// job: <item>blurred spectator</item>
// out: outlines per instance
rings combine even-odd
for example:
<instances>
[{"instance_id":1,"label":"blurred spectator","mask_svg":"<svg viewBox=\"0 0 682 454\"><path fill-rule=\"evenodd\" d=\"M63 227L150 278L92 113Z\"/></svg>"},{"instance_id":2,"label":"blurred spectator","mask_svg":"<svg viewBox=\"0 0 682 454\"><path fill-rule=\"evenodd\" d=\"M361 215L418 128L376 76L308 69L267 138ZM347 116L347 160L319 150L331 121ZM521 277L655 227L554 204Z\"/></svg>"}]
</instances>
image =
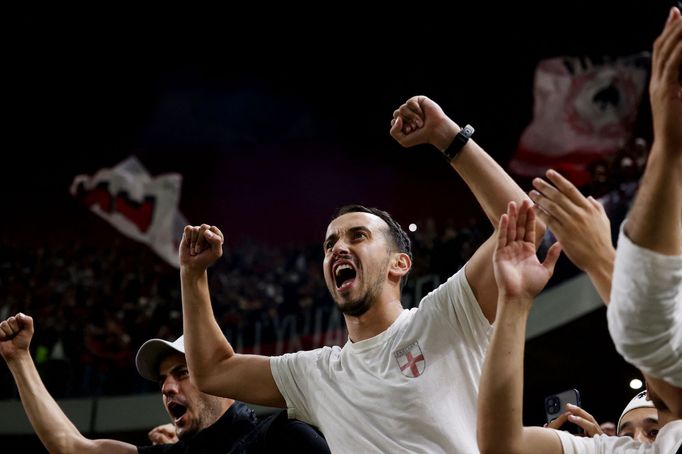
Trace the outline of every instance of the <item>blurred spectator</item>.
<instances>
[{"instance_id":1,"label":"blurred spectator","mask_svg":"<svg viewBox=\"0 0 682 454\"><path fill-rule=\"evenodd\" d=\"M78 243L66 247L65 242L51 241L29 247L4 238L0 242L0 320L20 311L29 312L40 320L41 330L36 334L31 347L42 376L56 398L152 391L154 387L134 374L130 367L133 353L150 336L169 340L182 329L178 272L149 251L124 238L116 238L113 243L102 245ZM327 292L321 270L321 252L318 244L275 247L252 241L247 241L232 248L210 274L216 317L228 338L240 351L264 354L277 354L292 350L315 348L329 342L343 330L338 313ZM455 222L452 218L439 225L432 217L417 222L418 229L412 236L415 254L413 271L404 292L406 305L410 306L416 291L425 292L426 288L414 289L421 277L432 276L428 282L440 282L460 268L491 232L490 222L481 217ZM596 183L604 195L601 199L614 227L618 225L628 207L646 159L648 144L636 138L616 156L613 163L595 166ZM5 369L0 374L0 399L14 397L14 386L1 386L12 379ZM579 271L567 261L560 261L554 276L570 277Z\"/></svg>"}]
</instances>

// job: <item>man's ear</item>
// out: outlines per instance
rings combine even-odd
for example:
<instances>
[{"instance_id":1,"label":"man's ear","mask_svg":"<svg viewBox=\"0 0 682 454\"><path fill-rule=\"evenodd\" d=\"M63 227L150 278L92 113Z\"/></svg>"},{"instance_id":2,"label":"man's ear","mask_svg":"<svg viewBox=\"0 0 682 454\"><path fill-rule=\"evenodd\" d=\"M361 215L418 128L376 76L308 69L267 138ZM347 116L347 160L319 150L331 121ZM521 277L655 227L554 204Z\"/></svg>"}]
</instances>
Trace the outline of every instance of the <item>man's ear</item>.
<instances>
[{"instance_id":1,"label":"man's ear","mask_svg":"<svg viewBox=\"0 0 682 454\"><path fill-rule=\"evenodd\" d=\"M389 273L401 278L407 274L410 271L412 264L411 260L408 254L404 253L396 253L393 258L389 271Z\"/></svg>"}]
</instances>

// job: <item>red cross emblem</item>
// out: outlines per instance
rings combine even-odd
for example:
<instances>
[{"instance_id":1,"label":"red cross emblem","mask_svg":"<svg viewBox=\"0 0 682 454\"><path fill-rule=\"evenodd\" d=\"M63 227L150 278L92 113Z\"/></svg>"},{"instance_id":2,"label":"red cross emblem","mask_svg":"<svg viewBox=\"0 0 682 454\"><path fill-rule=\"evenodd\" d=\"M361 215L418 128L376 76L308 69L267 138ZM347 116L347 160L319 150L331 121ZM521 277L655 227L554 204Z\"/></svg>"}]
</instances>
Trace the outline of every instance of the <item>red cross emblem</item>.
<instances>
[{"instance_id":1,"label":"red cross emblem","mask_svg":"<svg viewBox=\"0 0 682 454\"><path fill-rule=\"evenodd\" d=\"M419 376L424 372L425 366L425 359L417 341L415 342L406 347L394 352L395 357L398 363L400 369L403 374L411 378L415 378Z\"/></svg>"}]
</instances>

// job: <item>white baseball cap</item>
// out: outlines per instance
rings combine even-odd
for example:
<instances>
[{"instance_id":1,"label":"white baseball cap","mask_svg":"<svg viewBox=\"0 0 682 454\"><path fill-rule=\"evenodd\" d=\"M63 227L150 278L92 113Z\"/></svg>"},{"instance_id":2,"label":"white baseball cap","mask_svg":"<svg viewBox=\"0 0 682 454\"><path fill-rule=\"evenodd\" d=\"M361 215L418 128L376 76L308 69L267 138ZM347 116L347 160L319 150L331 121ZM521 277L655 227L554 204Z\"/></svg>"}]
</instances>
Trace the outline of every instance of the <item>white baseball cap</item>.
<instances>
[{"instance_id":1,"label":"white baseball cap","mask_svg":"<svg viewBox=\"0 0 682 454\"><path fill-rule=\"evenodd\" d=\"M159 366L163 358L172 353L180 353L185 354L184 341L184 336L181 336L173 342L160 339L151 339L145 342L138 350L135 361L137 369L141 376L152 381L158 382L159 378Z\"/></svg>"},{"instance_id":2,"label":"white baseball cap","mask_svg":"<svg viewBox=\"0 0 682 454\"><path fill-rule=\"evenodd\" d=\"M653 408L655 407L652 401L648 399L647 391L645 390L639 393L632 398L623 411L618 421L617 428L617 434L621 428L621 422L625 414L626 414L632 410L639 408Z\"/></svg>"}]
</instances>

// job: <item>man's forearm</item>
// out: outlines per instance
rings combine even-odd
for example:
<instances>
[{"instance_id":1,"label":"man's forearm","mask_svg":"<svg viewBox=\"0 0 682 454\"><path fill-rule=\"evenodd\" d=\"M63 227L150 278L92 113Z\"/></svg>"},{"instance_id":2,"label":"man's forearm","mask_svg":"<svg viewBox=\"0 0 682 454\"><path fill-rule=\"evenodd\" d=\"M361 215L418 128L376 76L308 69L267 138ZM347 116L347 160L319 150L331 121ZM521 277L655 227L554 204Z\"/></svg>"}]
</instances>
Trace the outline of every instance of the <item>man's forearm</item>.
<instances>
[{"instance_id":1,"label":"man's forearm","mask_svg":"<svg viewBox=\"0 0 682 454\"><path fill-rule=\"evenodd\" d=\"M211 305L207 275L206 271L199 272L181 267L181 280L183 315L183 327L185 338L186 357L193 381L201 388L207 377L211 376L216 364L234 355L234 351L220 329L215 319Z\"/></svg>"},{"instance_id":2,"label":"man's forearm","mask_svg":"<svg viewBox=\"0 0 682 454\"><path fill-rule=\"evenodd\" d=\"M528 196L497 162L493 159L473 140L469 140L458 155L451 161L451 165L459 174L471 190L492 224L496 229L500 218L507 210L509 202L514 201L519 206L526 200L533 205ZM467 278L486 318L491 322L494 321L498 296L492 266L492 254L494 246L483 244L467 264ZM535 244L539 245L545 230L545 224L536 218L535 227ZM437 147L441 149L442 145Z\"/></svg>"},{"instance_id":3,"label":"man's forearm","mask_svg":"<svg viewBox=\"0 0 682 454\"><path fill-rule=\"evenodd\" d=\"M682 154L672 157L663 150L660 143L654 142L648 164L643 177L641 185L625 225L625 232L632 241L639 246L666 255L682 255Z\"/></svg>"},{"instance_id":4,"label":"man's forearm","mask_svg":"<svg viewBox=\"0 0 682 454\"><path fill-rule=\"evenodd\" d=\"M207 273L205 269L195 269L190 266L181 266L181 280L183 311L183 323L185 339L185 351L191 380L198 389L205 393L261 405L285 407L286 403L275 382L271 369L269 357L257 355L244 355L236 354L224 335L215 319L211 305Z\"/></svg>"},{"instance_id":5,"label":"man's forearm","mask_svg":"<svg viewBox=\"0 0 682 454\"><path fill-rule=\"evenodd\" d=\"M496 227L502 214L506 212L508 203L513 200L519 204L524 200L530 200L528 196L496 161L472 139L464 147L458 156L451 162L451 166L456 170L468 186L474 195L492 224ZM545 227L541 220L536 220L536 245L544 235Z\"/></svg>"},{"instance_id":6,"label":"man's forearm","mask_svg":"<svg viewBox=\"0 0 682 454\"><path fill-rule=\"evenodd\" d=\"M594 286L597 292L607 306L610 301L611 288L615 257L615 250L611 249L599 254L595 254L594 262L594 266L592 266L586 271Z\"/></svg>"},{"instance_id":7,"label":"man's forearm","mask_svg":"<svg viewBox=\"0 0 682 454\"><path fill-rule=\"evenodd\" d=\"M479 446L483 452L516 452L522 442L523 432L522 412L523 392L523 361L528 309L518 307L524 304L510 303L504 305L498 304L499 308L494 331L487 353L482 373L479 392L477 433Z\"/></svg>"},{"instance_id":8,"label":"man's forearm","mask_svg":"<svg viewBox=\"0 0 682 454\"><path fill-rule=\"evenodd\" d=\"M87 441L64 413L46 389L30 356L27 351L8 362L8 366L15 380L25 412L39 438L49 452L76 452L79 444Z\"/></svg>"}]
</instances>

